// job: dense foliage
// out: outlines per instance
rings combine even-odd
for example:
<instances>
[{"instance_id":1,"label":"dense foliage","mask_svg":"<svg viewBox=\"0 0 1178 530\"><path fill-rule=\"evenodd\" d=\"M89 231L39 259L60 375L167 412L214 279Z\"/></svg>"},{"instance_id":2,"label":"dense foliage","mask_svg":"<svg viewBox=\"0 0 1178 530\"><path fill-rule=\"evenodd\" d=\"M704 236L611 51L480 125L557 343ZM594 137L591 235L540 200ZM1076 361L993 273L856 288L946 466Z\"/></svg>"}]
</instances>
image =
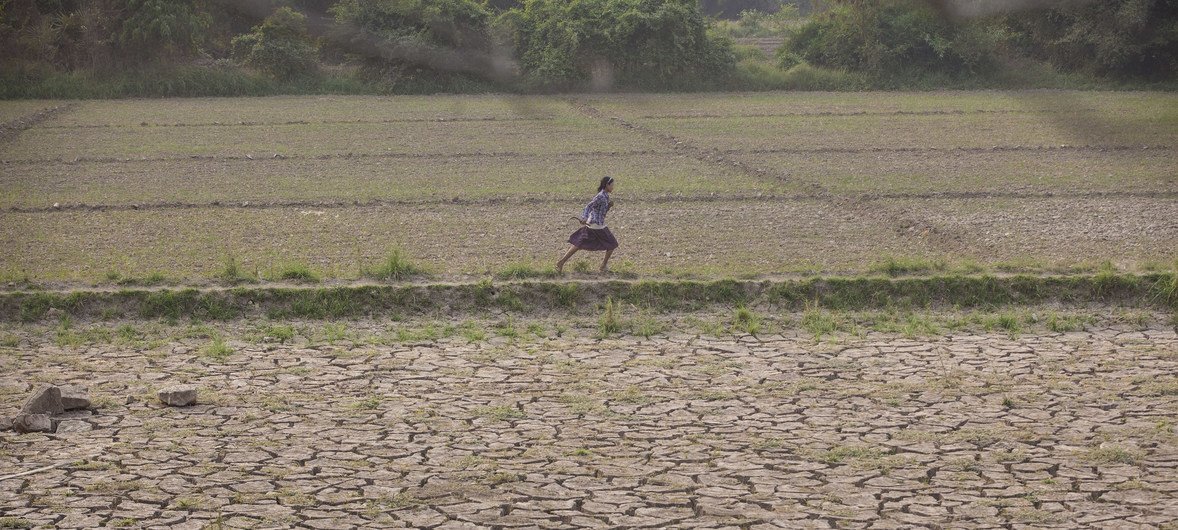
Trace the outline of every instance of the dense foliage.
<instances>
[{"instance_id":1,"label":"dense foliage","mask_svg":"<svg viewBox=\"0 0 1178 530\"><path fill-rule=\"evenodd\" d=\"M1178 71L1178 0L1111 0L1097 2L1071 3L1055 9L1026 16L1009 17L1013 45L1023 53L1048 60L1064 69L1086 71L1098 74L1160 79L1173 77Z\"/></svg>"},{"instance_id":2,"label":"dense foliage","mask_svg":"<svg viewBox=\"0 0 1178 530\"><path fill-rule=\"evenodd\" d=\"M1007 78L1027 65L1060 77L1173 82L1178 73L1178 0L1061 1L1053 7L967 19L953 18L950 3L932 0L0 0L0 97L133 93L200 94L203 72L210 93L379 89L397 92L512 90L665 89L862 88L866 86L936 86L940 83ZM784 38L776 60L752 48L734 46L731 40L747 37Z\"/></svg>"},{"instance_id":3,"label":"dense foliage","mask_svg":"<svg viewBox=\"0 0 1178 530\"><path fill-rule=\"evenodd\" d=\"M811 64L860 71L879 76L907 75L930 71L979 71L988 67L994 45L986 26L979 24L956 24L944 17L926 2L915 0L883 0L879 1L845 1L818 15L798 30L789 41L787 49Z\"/></svg>"},{"instance_id":4,"label":"dense foliage","mask_svg":"<svg viewBox=\"0 0 1178 530\"><path fill-rule=\"evenodd\" d=\"M546 88L578 88L589 82L598 89L617 86L655 88L698 82L702 84L727 76L735 62L728 42L708 36L706 21L693 0L528 0L523 7L509 11L500 17L499 26L509 37L521 61L528 85Z\"/></svg>"},{"instance_id":5,"label":"dense foliage","mask_svg":"<svg viewBox=\"0 0 1178 530\"><path fill-rule=\"evenodd\" d=\"M284 7L277 10L251 32L237 37L233 39L234 56L244 63L281 79L291 79L315 74L318 67L317 51L308 34L306 16L288 7Z\"/></svg>"},{"instance_id":6,"label":"dense foliage","mask_svg":"<svg viewBox=\"0 0 1178 530\"><path fill-rule=\"evenodd\" d=\"M936 8L940 3L914 0L830 0L832 8L811 18L790 39L783 55L788 63L798 57L812 64L860 71L879 77L906 76L928 72L976 74L988 70L997 58L1030 57L1045 60L1061 70L1144 78L1166 78L1173 75L1178 57L1178 0L1109 0L1097 2L1061 2L1057 7L973 20L953 20Z\"/></svg>"}]
</instances>

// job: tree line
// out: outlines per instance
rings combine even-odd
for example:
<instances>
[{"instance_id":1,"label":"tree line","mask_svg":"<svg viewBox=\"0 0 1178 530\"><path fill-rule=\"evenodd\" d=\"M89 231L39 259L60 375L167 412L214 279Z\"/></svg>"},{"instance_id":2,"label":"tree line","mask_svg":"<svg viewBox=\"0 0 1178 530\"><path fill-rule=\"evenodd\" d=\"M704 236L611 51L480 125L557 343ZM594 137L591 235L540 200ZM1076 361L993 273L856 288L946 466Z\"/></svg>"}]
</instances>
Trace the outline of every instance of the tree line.
<instances>
[{"instance_id":1,"label":"tree line","mask_svg":"<svg viewBox=\"0 0 1178 530\"><path fill-rule=\"evenodd\" d=\"M985 76L1009 61L1039 61L1061 71L1146 80L1171 80L1178 69L1178 0L1061 1L1051 8L964 16L934 0L0 0L0 66L6 71L4 83L20 83L66 72L117 73L178 64L238 69L286 82L318 79L341 68L396 91L558 91L596 88L642 90L740 88L743 51L712 20L780 10L803 18L786 33L774 61L783 72L801 65L857 73L868 79L893 80L926 75Z\"/></svg>"}]
</instances>

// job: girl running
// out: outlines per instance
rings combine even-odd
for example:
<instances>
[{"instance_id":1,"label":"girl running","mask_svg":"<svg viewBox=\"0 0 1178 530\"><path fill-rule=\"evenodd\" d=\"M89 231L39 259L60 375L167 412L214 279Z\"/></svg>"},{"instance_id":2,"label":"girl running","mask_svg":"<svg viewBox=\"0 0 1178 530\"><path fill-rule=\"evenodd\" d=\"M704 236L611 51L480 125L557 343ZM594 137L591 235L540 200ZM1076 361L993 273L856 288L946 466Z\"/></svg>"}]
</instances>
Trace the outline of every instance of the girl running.
<instances>
[{"instance_id":1,"label":"girl running","mask_svg":"<svg viewBox=\"0 0 1178 530\"><path fill-rule=\"evenodd\" d=\"M601 179L598 188L598 193L585 208L580 218L576 218L583 226L571 235L568 241L572 246L556 265L558 273L563 273L563 268L568 259L579 250L596 251L605 251L606 253L600 268L601 273L606 273L608 263L613 252L618 247L618 242L605 224L606 214L613 204L609 194L613 191L616 182L612 177L606 176Z\"/></svg>"}]
</instances>

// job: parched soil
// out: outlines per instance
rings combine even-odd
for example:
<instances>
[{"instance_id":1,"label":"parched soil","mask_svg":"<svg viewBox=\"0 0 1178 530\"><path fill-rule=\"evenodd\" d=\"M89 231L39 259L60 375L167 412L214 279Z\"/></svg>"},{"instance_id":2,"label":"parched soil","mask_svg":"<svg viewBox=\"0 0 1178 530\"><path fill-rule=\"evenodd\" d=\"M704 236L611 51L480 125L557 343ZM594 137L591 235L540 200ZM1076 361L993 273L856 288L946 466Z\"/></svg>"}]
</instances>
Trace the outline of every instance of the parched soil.
<instances>
[{"instance_id":1,"label":"parched soil","mask_svg":"<svg viewBox=\"0 0 1178 530\"><path fill-rule=\"evenodd\" d=\"M0 434L0 505L9 522L76 528L121 525L199 528L215 523L228 527L607 528L625 527L860 528L942 527L1171 528L1178 520L1178 440L1174 432L1178 403L1178 335L1166 326L1131 330L1103 325L1086 331L1024 335L958 333L917 340L876 333L824 342L796 334L716 338L676 327L648 338L596 338L592 329L529 331L483 338L364 340L373 333L394 336L399 324L354 322L322 326L281 345L267 322L226 331L232 353L220 360L208 354L209 336L220 332L199 327L153 345L135 338L143 328L117 331L127 343L78 343L51 328L13 328L0 351L0 413L11 414L37 382L88 386L97 409L69 415L74 432L45 435ZM166 408L153 397L153 390L175 381L196 384L202 394L194 407ZM42 469L14 479L4 475Z\"/></svg>"}]
</instances>

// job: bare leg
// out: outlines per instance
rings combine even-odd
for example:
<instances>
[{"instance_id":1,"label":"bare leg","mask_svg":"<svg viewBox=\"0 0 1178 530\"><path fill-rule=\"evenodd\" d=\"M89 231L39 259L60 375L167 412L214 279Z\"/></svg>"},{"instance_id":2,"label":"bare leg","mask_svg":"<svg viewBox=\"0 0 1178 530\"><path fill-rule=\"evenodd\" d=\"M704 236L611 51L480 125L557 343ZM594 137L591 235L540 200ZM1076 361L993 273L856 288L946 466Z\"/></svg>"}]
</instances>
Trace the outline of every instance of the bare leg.
<instances>
[{"instance_id":1,"label":"bare leg","mask_svg":"<svg viewBox=\"0 0 1178 530\"><path fill-rule=\"evenodd\" d=\"M607 272L607 266L611 256L612 256L613 250L607 250L600 269L600 272L604 273Z\"/></svg>"},{"instance_id":2,"label":"bare leg","mask_svg":"<svg viewBox=\"0 0 1178 530\"><path fill-rule=\"evenodd\" d=\"M563 273L563 269L564 265L570 257L574 255L580 248L572 245L565 255L557 262L556 267L558 273Z\"/></svg>"}]
</instances>

